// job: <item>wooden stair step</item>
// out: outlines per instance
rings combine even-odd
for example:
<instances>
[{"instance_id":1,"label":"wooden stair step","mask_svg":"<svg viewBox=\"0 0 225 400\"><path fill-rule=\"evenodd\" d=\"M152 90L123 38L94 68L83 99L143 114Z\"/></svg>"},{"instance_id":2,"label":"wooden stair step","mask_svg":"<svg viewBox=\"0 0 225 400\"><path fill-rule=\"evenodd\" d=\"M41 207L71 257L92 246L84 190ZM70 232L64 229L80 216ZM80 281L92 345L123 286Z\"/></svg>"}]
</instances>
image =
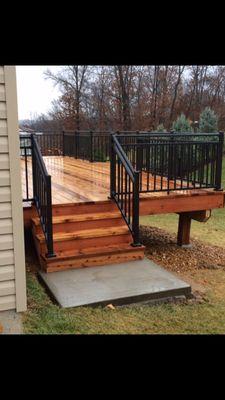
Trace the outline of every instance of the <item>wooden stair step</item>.
<instances>
[{"instance_id":1,"label":"wooden stair step","mask_svg":"<svg viewBox=\"0 0 225 400\"><path fill-rule=\"evenodd\" d=\"M53 240L54 242L58 242L72 240L85 239L103 237L109 236L126 235L130 234L129 230L127 226L121 226L117 227L104 228L85 230L81 230L79 231L66 233L60 232L53 234ZM40 243L44 243L45 242L45 238L44 234L36 234L36 238Z\"/></svg>"},{"instance_id":2,"label":"wooden stair step","mask_svg":"<svg viewBox=\"0 0 225 400\"><path fill-rule=\"evenodd\" d=\"M140 245L142 246L135 247L130 244L124 243L126 244L115 245L102 247L100 248L93 247L76 250L60 251L56 254L56 257L47 258L46 255L41 255L43 259L44 260L49 264L56 262L54 261L59 261L68 260L74 258L80 258L99 254L100 255L105 255L109 254L113 252L120 253L126 251L134 252L138 249L139 250L144 250L146 246Z\"/></svg>"},{"instance_id":3,"label":"wooden stair step","mask_svg":"<svg viewBox=\"0 0 225 400\"><path fill-rule=\"evenodd\" d=\"M53 224L59 224L76 222L91 221L109 219L113 219L122 218L120 212L106 212L98 213L78 214L67 215L57 216L53 216ZM40 226L40 219L38 218L32 218L32 221L35 226Z\"/></svg>"},{"instance_id":4,"label":"wooden stair step","mask_svg":"<svg viewBox=\"0 0 225 400\"><path fill-rule=\"evenodd\" d=\"M74 214L85 214L94 212L98 213L102 212L106 212L119 211L115 202L111 200L104 200L106 201L89 202L73 203L69 204L69 203L57 205L53 205L52 210L53 216L58 216Z\"/></svg>"},{"instance_id":5,"label":"wooden stair step","mask_svg":"<svg viewBox=\"0 0 225 400\"><path fill-rule=\"evenodd\" d=\"M136 247L131 246L131 244L125 244L123 245L105 246L98 248L86 248L81 251L63 251L52 258L47 258L43 255L41 255L41 259L40 261L43 269L47 272L52 272L70 269L79 268L84 268L98 266L102 266L111 264L116 263L120 263L130 261L141 260L144 256L144 246Z\"/></svg>"}]
</instances>

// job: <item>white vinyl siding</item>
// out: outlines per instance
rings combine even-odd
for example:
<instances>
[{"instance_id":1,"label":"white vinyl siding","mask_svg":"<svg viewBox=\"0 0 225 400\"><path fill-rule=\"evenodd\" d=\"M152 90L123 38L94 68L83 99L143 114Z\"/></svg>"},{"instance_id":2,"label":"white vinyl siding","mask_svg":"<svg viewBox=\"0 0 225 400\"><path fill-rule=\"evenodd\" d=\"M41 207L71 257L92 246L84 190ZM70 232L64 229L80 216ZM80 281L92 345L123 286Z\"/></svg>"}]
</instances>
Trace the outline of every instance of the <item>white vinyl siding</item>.
<instances>
[{"instance_id":1,"label":"white vinyl siding","mask_svg":"<svg viewBox=\"0 0 225 400\"><path fill-rule=\"evenodd\" d=\"M0 66L0 311L11 309L17 309L17 311L22 311L26 309L25 267L23 235L22 200L21 193L19 149L18 136L18 126L17 106L15 78L15 67Z\"/></svg>"}]
</instances>

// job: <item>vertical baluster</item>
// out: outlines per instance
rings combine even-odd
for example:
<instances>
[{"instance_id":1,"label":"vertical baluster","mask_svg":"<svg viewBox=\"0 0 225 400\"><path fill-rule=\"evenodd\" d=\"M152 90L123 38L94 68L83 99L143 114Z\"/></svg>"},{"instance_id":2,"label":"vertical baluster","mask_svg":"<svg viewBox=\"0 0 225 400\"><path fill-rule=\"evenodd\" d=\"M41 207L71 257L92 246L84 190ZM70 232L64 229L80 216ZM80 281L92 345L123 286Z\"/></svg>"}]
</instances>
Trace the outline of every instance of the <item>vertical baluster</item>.
<instances>
[{"instance_id":1,"label":"vertical baluster","mask_svg":"<svg viewBox=\"0 0 225 400\"><path fill-rule=\"evenodd\" d=\"M134 238L133 246L140 246L139 235L139 172L134 172L133 192L133 208L132 212L133 212L132 218L132 222L133 240Z\"/></svg>"},{"instance_id":2,"label":"vertical baluster","mask_svg":"<svg viewBox=\"0 0 225 400\"><path fill-rule=\"evenodd\" d=\"M131 209L131 179L129 175L128 180L128 224L130 225Z\"/></svg>"},{"instance_id":3,"label":"vertical baluster","mask_svg":"<svg viewBox=\"0 0 225 400\"><path fill-rule=\"evenodd\" d=\"M125 170L125 215L127 218L127 173Z\"/></svg>"},{"instance_id":4,"label":"vertical baluster","mask_svg":"<svg viewBox=\"0 0 225 400\"><path fill-rule=\"evenodd\" d=\"M203 147L200 143L199 145L199 175L200 189L202 186L202 170L203 154Z\"/></svg>"},{"instance_id":5,"label":"vertical baluster","mask_svg":"<svg viewBox=\"0 0 225 400\"><path fill-rule=\"evenodd\" d=\"M148 144L147 142L147 149L146 164L147 180L147 191L149 191L149 186L150 170L150 139Z\"/></svg>"},{"instance_id":6,"label":"vertical baluster","mask_svg":"<svg viewBox=\"0 0 225 400\"><path fill-rule=\"evenodd\" d=\"M120 160L118 157L117 167L118 165L118 204L120 201Z\"/></svg>"},{"instance_id":7,"label":"vertical baluster","mask_svg":"<svg viewBox=\"0 0 225 400\"><path fill-rule=\"evenodd\" d=\"M162 141L161 144L162 153L161 164L161 190L163 190L163 181L164 165L164 145Z\"/></svg>"},{"instance_id":8,"label":"vertical baluster","mask_svg":"<svg viewBox=\"0 0 225 400\"><path fill-rule=\"evenodd\" d=\"M191 143L190 146L190 176L191 186L193 186L193 143Z\"/></svg>"},{"instance_id":9,"label":"vertical baluster","mask_svg":"<svg viewBox=\"0 0 225 400\"><path fill-rule=\"evenodd\" d=\"M207 142L206 147L206 179L205 184L207 188L209 184L208 185L209 171L209 145Z\"/></svg>"},{"instance_id":10,"label":"vertical baluster","mask_svg":"<svg viewBox=\"0 0 225 400\"><path fill-rule=\"evenodd\" d=\"M194 147L194 189L196 186L196 180L197 164L197 144L195 144Z\"/></svg>"},{"instance_id":11,"label":"vertical baluster","mask_svg":"<svg viewBox=\"0 0 225 400\"><path fill-rule=\"evenodd\" d=\"M90 162L93 162L93 131L90 131Z\"/></svg>"},{"instance_id":12,"label":"vertical baluster","mask_svg":"<svg viewBox=\"0 0 225 400\"><path fill-rule=\"evenodd\" d=\"M190 148L189 143L186 144L187 150L187 163L186 161L187 169L187 187L189 190L189 181L190 165Z\"/></svg>"},{"instance_id":13,"label":"vertical baluster","mask_svg":"<svg viewBox=\"0 0 225 400\"><path fill-rule=\"evenodd\" d=\"M62 155L65 156L65 133L63 129L62 136Z\"/></svg>"},{"instance_id":14,"label":"vertical baluster","mask_svg":"<svg viewBox=\"0 0 225 400\"><path fill-rule=\"evenodd\" d=\"M28 184L29 186L28 179L28 174L27 159L27 149L25 145L24 149L25 159L25 171L26 187L26 200L30 199L29 198L29 189Z\"/></svg>"},{"instance_id":15,"label":"vertical baluster","mask_svg":"<svg viewBox=\"0 0 225 400\"><path fill-rule=\"evenodd\" d=\"M214 149L215 143L214 143L210 145L210 186L213 187L214 187L214 167L213 169L214 161L213 163L214 159Z\"/></svg>"},{"instance_id":16,"label":"vertical baluster","mask_svg":"<svg viewBox=\"0 0 225 400\"><path fill-rule=\"evenodd\" d=\"M157 184L156 179L156 147L157 145L155 140L154 143L154 148L153 161L154 181L154 187L153 185L154 191L157 189L156 182Z\"/></svg>"},{"instance_id":17,"label":"vertical baluster","mask_svg":"<svg viewBox=\"0 0 225 400\"><path fill-rule=\"evenodd\" d=\"M122 163L121 164L121 207L123 211L123 196L124 198L123 193L123 177L124 167Z\"/></svg>"}]
</instances>

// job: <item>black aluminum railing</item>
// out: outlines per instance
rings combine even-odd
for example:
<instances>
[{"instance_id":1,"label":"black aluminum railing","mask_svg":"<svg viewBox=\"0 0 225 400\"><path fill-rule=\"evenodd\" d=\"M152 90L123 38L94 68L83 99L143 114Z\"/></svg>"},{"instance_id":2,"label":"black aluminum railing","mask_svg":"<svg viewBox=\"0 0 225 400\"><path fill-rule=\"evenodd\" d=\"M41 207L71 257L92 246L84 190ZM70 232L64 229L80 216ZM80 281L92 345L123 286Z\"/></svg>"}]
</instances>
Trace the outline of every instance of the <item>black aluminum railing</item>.
<instances>
[{"instance_id":1,"label":"black aluminum railing","mask_svg":"<svg viewBox=\"0 0 225 400\"><path fill-rule=\"evenodd\" d=\"M32 161L31 163L32 157L32 151L31 136L29 135L21 135L20 138L20 156L21 158L24 162L24 169L23 171L25 179L24 178L25 186L24 188L23 186L23 202L28 202L33 201L33 191L31 178L32 174Z\"/></svg>"},{"instance_id":2,"label":"black aluminum railing","mask_svg":"<svg viewBox=\"0 0 225 400\"><path fill-rule=\"evenodd\" d=\"M188 190L200 188L213 188L217 190L221 190L222 161L222 157L224 136L223 132L214 134L168 133L163 134L159 133L141 133L129 135L124 134L116 135L120 143L132 165L140 174L139 191L142 193L148 192L182 190Z\"/></svg>"},{"instance_id":3,"label":"black aluminum railing","mask_svg":"<svg viewBox=\"0 0 225 400\"><path fill-rule=\"evenodd\" d=\"M96 161L104 162L109 160L110 154L110 142L111 132L103 131L63 131L63 155L73 157L77 159L87 160L91 162Z\"/></svg>"},{"instance_id":4,"label":"black aluminum railing","mask_svg":"<svg viewBox=\"0 0 225 400\"><path fill-rule=\"evenodd\" d=\"M42 130L41 132L39 131L34 132L35 135L42 154L44 156L58 156L63 154L63 137L62 132L58 131L50 130ZM30 137L30 132L27 132L24 129L24 133L20 135L20 139L24 138L26 136ZM25 136L25 131L28 134L26 135Z\"/></svg>"},{"instance_id":5,"label":"black aluminum railing","mask_svg":"<svg viewBox=\"0 0 225 400\"><path fill-rule=\"evenodd\" d=\"M58 156L63 155L63 137L62 133L46 132L42 133L44 134L36 134L36 138L42 154L44 156Z\"/></svg>"},{"instance_id":6,"label":"black aluminum railing","mask_svg":"<svg viewBox=\"0 0 225 400\"><path fill-rule=\"evenodd\" d=\"M40 220L43 232L45 237L47 248L47 257L54 257L53 242L52 215L52 207L51 184L51 177L48 173L45 166L39 146L35 135L31 135L32 151L32 159L33 181L33 195L34 201Z\"/></svg>"},{"instance_id":7,"label":"black aluminum railing","mask_svg":"<svg viewBox=\"0 0 225 400\"><path fill-rule=\"evenodd\" d=\"M52 228L51 179L46 170L42 155L62 155L91 161L107 161L110 157L110 194L118 206L133 236L134 245L139 245L139 193L166 191L168 193L175 190L210 189L221 190L222 162L224 137L224 133L196 134L188 133L122 132L114 134L110 132L72 131L65 131L61 135L57 134L55 140L53 134L33 135L31 139L29 136L21 136L21 155L25 160L25 169L26 195L24 201L33 200L37 208L48 248L48 256L53 255ZM31 153L32 160L33 193L31 193L29 175L31 168Z\"/></svg>"},{"instance_id":8,"label":"black aluminum railing","mask_svg":"<svg viewBox=\"0 0 225 400\"><path fill-rule=\"evenodd\" d=\"M154 133L145 133L139 132L135 134L122 134L113 135L111 143L110 172L110 194L116 203L133 236L134 245L140 245L139 238L139 194L142 193L164 191L168 193L175 190L182 190L205 189L212 188L216 190L221 190L222 163L224 135L222 132L214 134L192 134L186 133L182 134L173 132L164 134Z\"/></svg>"},{"instance_id":9,"label":"black aluminum railing","mask_svg":"<svg viewBox=\"0 0 225 400\"><path fill-rule=\"evenodd\" d=\"M120 211L132 234L133 238L133 246L140 246L139 235L139 172L135 171L133 167L127 157L116 136L113 135L111 145L110 182L110 197L114 199Z\"/></svg>"}]
</instances>

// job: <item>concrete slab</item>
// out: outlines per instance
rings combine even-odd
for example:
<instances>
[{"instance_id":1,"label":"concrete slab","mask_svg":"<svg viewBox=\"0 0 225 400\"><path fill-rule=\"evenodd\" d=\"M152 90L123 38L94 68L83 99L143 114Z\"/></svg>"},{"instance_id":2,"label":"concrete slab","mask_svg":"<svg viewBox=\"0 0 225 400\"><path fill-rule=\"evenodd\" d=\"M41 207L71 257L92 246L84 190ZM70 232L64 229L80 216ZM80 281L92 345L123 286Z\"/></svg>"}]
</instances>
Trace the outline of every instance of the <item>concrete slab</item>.
<instances>
[{"instance_id":1,"label":"concrete slab","mask_svg":"<svg viewBox=\"0 0 225 400\"><path fill-rule=\"evenodd\" d=\"M17 313L13 310L8 310L10 311L1 311L0 314L0 333L3 334L21 334L23 333L22 320L21 314Z\"/></svg>"},{"instance_id":2,"label":"concrete slab","mask_svg":"<svg viewBox=\"0 0 225 400\"><path fill-rule=\"evenodd\" d=\"M41 278L52 294L60 306L64 308L88 305L108 304L121 305L134 303L156 299L160 299L178 296L190 296L191 290L190 285L175 276L146 258L143 260L111 265L70 270L49 273L39 272Z\"/></svg>"}]
</instances>

